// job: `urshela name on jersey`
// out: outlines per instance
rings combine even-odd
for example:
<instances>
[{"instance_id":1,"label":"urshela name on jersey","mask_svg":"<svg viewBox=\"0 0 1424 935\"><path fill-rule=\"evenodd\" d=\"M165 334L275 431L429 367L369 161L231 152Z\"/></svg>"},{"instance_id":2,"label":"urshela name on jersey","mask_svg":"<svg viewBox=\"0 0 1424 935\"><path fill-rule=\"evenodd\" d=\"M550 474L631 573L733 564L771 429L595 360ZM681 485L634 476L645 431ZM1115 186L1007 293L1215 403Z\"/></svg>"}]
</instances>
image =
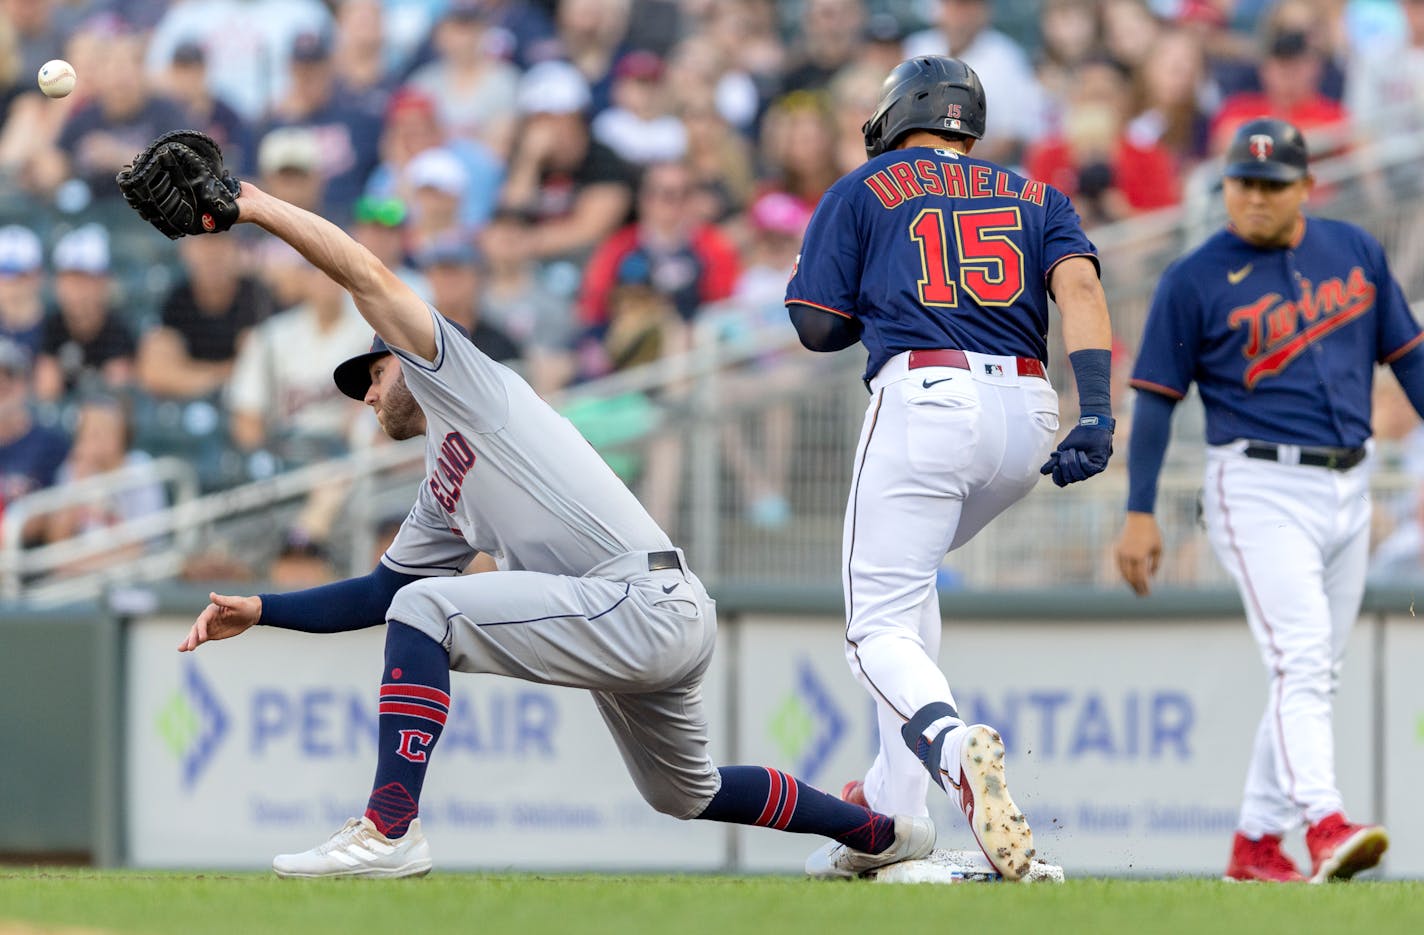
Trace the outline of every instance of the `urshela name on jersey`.
<instances>
[{"instance_id":1,"label":"urshela name on jersey","mask_svg":"<svg viewBox=\"0 0 1424 935\"><path fill-rule=\"evenodd\" d=\"M1337 277L1326 280L1313 287L1309 280L1300 279L1300 301L1286 301L1279 293L1271 292L1250 303L1233 309L1228 313L1227 322L1232 329L1245 329L1247 340L1243 352L1249 361L1243 376L1243 384L1250 389L1262 378L1279 372L1311 344L1366 313L1374 306L1376 286L1368 281L1360 267L1354 267L1344 281ZM1307 325L1297 330L1302 317Z\"/></svg>"},{"instance_id":2,"label":"urshela name on jersey","mask_svg":"<svg viewBox=\"0 0 1424 935\"><path fill-rule=\"evenodd\" d=\"M1044 205L1045 183L1021 178L982 164L965 165L922 158L895 162L868 176L864 181L885 208L893 208L909 200L929 195L956 198L1014 198L1040 205Z\"/></svg>"}]
</instances>

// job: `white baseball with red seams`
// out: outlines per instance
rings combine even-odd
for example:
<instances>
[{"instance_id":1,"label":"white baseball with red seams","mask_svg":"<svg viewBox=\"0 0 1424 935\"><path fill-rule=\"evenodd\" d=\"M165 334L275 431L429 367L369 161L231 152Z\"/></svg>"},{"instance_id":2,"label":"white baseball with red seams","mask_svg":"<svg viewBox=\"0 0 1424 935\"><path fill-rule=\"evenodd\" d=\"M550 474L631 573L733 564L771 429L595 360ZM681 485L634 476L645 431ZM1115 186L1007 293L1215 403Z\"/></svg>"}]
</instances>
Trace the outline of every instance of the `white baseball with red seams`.
<instances>
[{"instance_id":1,"label":"white baseball with red seams","mask_svg":"<svg viewBox=\"0 0 1424 935\"><path fill-rule=\"evenodd\" d=\"M51 98L63 98L74 90L77 80L76 72L70 63L61 59L53 59L42 65L37 74L37 83L43 94Z\"/></svg>"},{"instance_id":2,"label":"white baseball with red seams","mask_svg":"<svg viewBox=\"0 0 1424 935\"><path fill-rule=\"evenodd\" d=\"M1252 631L1271 677L1267 703L1256 734L1246 781L1239 830L1252 839L1293 827L1302 813L1311 824L1344 806L1335 781L1331 705L1347 641L1363 595L1368 557L1371 511L1369 492L1370 457L1347 471L1246 458L1243 443L1208 447L1203 496L1204 519L1215 556L1236 581Z\"/></svg>"}]
</instances>

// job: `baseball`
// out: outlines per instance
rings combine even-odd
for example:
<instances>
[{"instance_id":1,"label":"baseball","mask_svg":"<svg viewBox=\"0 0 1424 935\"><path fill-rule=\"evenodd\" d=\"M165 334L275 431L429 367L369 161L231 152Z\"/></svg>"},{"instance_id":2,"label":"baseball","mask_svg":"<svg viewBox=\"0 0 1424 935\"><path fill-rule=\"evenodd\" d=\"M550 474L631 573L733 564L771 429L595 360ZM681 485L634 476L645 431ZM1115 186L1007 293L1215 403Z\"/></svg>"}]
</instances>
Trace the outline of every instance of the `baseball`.
<instances>
[{"instance_id":1,"label":"baseball","mask_svg":"<svg viewBox=\"0 0 1424 935\"><path fill-rule=\"evenodd\" d=\"M40 68L37 78L40 89L48 98L63 98L73 91L77 78L74 68L66 60L56 59L47 62Z\"/></svg>"}]
</instances>

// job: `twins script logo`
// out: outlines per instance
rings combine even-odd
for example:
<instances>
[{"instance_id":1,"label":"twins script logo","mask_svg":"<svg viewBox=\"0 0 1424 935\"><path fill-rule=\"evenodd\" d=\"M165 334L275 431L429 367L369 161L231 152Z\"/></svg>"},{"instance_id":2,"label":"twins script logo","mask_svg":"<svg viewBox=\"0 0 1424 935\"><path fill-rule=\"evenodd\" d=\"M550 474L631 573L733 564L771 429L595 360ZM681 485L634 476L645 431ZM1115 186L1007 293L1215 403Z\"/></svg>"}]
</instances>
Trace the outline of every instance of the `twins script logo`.
<instances>
[{"instance_id":1,"label":"twins script logo","mask_svg":"<svg viewBox=\"0 0 1424 935\"><path fill-rule=\"evenodd\" d=\"M1298 302L1285 300L1279 293L1269 293L1248 304L1233 309L1228 313L1227 322L1232 329L1245 329L1246 339L1243 354L1248 361L1243 377L1245 388L1252 389L1262 378L1278 374L1310 345L1369 312L1375 301L1376 287L1366 279L1361 267L1354 267L1344 280L1337 277L1313 285L1309 280L1301 280L1301 297Z\"/></svg>"}]
</instances>

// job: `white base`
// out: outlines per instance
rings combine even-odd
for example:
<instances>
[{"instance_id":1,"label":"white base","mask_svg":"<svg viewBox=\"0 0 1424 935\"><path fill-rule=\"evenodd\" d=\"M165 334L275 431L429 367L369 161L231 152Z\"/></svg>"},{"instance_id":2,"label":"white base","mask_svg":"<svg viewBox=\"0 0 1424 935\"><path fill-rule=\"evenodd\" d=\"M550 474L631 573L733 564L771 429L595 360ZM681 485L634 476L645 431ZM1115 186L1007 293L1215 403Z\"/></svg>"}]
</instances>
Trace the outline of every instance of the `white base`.
<instances>
[{"instance_id":1,"label":"white base","mask_svg":"<svg viewBox=\"0 0 1424 935\"><path fill-rule=\"evenodd\" d=\"M986 857L979 851L934 849L925 859L904 861L866 873L864 877L875 882L904 884L925 883L946 884L976 882L1000 882L1002 877L990 864ZM1062 883L1064 879L1063 867L1035 858L1021 882L1041 882Z\"/></svg>"}]
</instances>

